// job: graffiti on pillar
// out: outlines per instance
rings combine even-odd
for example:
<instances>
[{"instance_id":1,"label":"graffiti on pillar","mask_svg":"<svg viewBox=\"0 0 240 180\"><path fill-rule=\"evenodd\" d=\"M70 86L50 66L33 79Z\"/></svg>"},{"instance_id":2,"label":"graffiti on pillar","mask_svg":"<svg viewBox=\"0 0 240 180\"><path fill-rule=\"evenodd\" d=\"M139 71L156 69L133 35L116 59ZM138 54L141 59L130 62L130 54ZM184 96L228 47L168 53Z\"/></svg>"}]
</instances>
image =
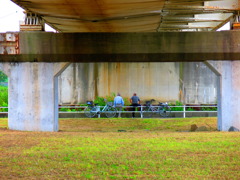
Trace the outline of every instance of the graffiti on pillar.
<instances>
[{"instance_id":1,"label":"graffiti on pillar","mask_svg":"<svg viewBox=\"0 0 240 180\"><path fill-rule=\"evenodd\" d=\"M0 33L0 54L6 54L4 55L11 54L19 54L19 34L17 33Z\"/></svg>"}]
</instances>

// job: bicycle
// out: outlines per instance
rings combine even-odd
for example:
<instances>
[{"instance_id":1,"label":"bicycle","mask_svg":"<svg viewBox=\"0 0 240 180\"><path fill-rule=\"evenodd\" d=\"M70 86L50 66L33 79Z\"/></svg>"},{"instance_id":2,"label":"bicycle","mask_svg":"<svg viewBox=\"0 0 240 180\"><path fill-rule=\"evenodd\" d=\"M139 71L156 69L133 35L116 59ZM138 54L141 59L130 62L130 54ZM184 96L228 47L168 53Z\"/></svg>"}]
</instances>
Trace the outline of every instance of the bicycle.
<instances>
[{"instance_id":1,"label":"bicycle","mask_svg":"<svg viewBox=\"0 0 240 180\"><path fill-rule=\"evenodd\" d=\"M163 103L159 102L158 109L160 116L164 117L168 117L171 113L171 107L169 107L167 102L165 103Z\"/></svg>"},{"instance_id":2,"label":"bicycle","mask_svg":"<svg viewBox=\"0 0 240 180\"><path fill-rule=\"evenodd\" d=\"M142 112L143 117L147 117L148 118L152 117L152 116L155 112L157 115L158 111L158 107L152 105L152 102L156 101L153 99L149 100L151 101L146 101L146 105L147 106L143 107Z\"/></svg>"},{"instance_id":3,"label":"bicycle","mask_svg":"<svg viewBox=\"0 0 240 180\"><path fill-rule=\"evenodd\" d=\"M146 101L146 105L143 109L142 114L143 112L143 117L148 117L148 118L152 117L153 114L156 113L154 114L160 113L158 114L162 117L168 117L171 113L171 108L169 107L167 102L165 103L163 103L159 102L158 106L153 106L152 103L153 102L156 100L152 99L150 101Z\"/></svg>"},{"instance_id":4,"label":"bicycle","mask_svg":"<svg viewBox=\"0 0 240 180\"><path fill-rule=\"evenodd\" d=\"M116 114L117 111L115 107L113 107L113 102L107 102L105 106L104 106L102 110L101 110L99 106L96 106L99 104L94 104L93 101L87 101L87 105L89 105L84 109L84 113L87 117L91 118L98 114L103 113L109 118L113 118Z\"/></svg>"}]
</instances>

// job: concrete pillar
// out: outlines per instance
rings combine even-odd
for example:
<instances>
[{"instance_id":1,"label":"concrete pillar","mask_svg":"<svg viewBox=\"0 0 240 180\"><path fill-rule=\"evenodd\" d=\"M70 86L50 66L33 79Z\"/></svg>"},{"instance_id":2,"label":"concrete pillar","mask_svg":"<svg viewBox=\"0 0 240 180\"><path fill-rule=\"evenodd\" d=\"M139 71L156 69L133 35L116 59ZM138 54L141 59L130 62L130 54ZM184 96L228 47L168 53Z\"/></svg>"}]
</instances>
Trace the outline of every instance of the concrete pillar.
<instances>
[{"instance_id":1,"label":"concrete pillar","mask_svg":"<svg viewBox=\"0 0 240 180\"><path fill-rule=\"evenodd\" d=\"M9 80L8 115L8 123L9 129L15 130L30 131L58 131L58 82L57 78L60 73L70 64L68 63L1 63L0 67L5 74L8 75Z\"/></svg>"},{"instance_id":2,"label":"concrete pillar","mask_svg":"<svg viewBox=\"0 0 240 180\"><path fill-rule=\"evenodd\" d=\"M206 62L206 65L217 75L218 79L218 130L223 131L240 131L240 113L239 109L240 105L240 61L220 61L216 62Z\"/></svg>"}]
</instances>

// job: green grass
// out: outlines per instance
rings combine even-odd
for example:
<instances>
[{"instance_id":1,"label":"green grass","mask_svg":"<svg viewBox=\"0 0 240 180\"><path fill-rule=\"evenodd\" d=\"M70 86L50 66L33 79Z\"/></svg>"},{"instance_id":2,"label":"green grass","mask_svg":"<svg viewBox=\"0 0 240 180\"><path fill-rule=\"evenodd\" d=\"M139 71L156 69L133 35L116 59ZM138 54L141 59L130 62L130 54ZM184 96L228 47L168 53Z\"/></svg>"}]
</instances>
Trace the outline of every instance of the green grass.
<instances>
[{"instance_id":1,"label":"green grass","mask_svg":"<svg viewBox=\"0 0 240 180\"><path fill-rule=\"evenodd\" d=\"M28 132L12 131L7 129L7 119L0 119L0 164L0 179L110 179L192 179L239 179L240 175L240 132L220 132L216 131L216 118L188 118L184 119L60 119L60 132ZM199 126L205 125L209 128L207 132L187 132L192 124ZM126 130L126 132L118 132L118 130Z\"/></svg>"},{"instance_id":2,"label":"green grass","mask_svg":"<svg viewBox=\"0 0 240 180\"><path fill-rule=\"evenodd\" d=\"M75 131L83 131L87 132L92 131L111 132L115 132L119 130L125 130L130 132L137 131L162 131L166 132L167 131L171 132L180 131L189 131L191 124L196 124L200 127L201 126L205 126L212 131L217 129L217 122L215 117L210 118L185 118L163 119L158 119L160 118L152 119L144 119L138 118L140 119L122 118L118 119L118 118L109 119L103 118L95 118L87 120L85 119L68 119L60 120L60 131L66 131L70 132Z\"/></svg>"}]
</instances>

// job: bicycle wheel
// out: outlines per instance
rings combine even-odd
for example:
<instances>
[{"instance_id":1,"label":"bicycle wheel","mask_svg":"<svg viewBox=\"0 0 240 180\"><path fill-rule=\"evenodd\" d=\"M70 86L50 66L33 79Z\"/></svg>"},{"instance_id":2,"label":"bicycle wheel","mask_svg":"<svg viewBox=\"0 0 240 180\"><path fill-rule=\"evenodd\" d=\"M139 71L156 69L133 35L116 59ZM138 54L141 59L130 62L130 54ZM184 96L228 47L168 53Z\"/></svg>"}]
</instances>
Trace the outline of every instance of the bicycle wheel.
<instances>
[{"instance_id":1,"label":"bicycle wheel","mask_svg":"<svg viewBox=\"0 0 240 180\"><path fill-rule=\"evenodd\" d=\"M113 107L111 107L109 106L104 113L105 113L105 115L109 118L113 118L116 114L116 109Z\"/></svg>"},{"instance_id":2,"label":"bicycle wheel","mask_svg":"<svg viewBox=\"0 0 240 180\"><path fill-rule=\"evenodd\" d=\"M160 116L164 117L168 117L169 116L171 112L171 108L168 106L163 106L159 108L159 110Z\"/></svg>"},{"instance_id":3,"label":"bicycle wheel","mask_svg":"<svg viewBox=\"0 0 240 180\"><path fill-rule=\"evenodd\" d=\"M151 118L154 112L152 108L146 107L144 107L142 113L143 113L143 117L146 118Z\"/></svg>"},{"instance_id":4,"label":"bicycle wheel","mask_svg":"<svg viewBox=\"0 0 240 180\"><path fill-rule=\"evenodd\" d=\"M97 113L97 107L91 107L89 106L85 108L84 113L87 117L91 118L95 116Z\"/></svg>"}]
</instances>

